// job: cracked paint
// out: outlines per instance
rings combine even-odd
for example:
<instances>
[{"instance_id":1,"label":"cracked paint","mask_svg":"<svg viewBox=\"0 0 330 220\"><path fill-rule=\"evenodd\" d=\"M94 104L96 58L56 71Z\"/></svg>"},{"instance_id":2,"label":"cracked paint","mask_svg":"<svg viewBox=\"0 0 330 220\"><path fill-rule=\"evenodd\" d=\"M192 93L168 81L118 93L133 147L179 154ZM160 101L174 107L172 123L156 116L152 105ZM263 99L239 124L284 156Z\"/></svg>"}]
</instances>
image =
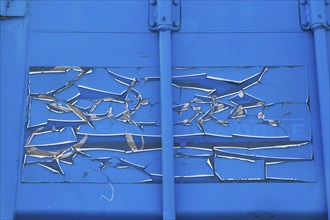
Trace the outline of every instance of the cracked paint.
<instances>
[{"instance_id":1,"label":"cracked paint","mask_svg":"<svg viewBox=\"0 0 330 220\"><path fill-rule=\"evenodd\" d=\"M264 181L315 182L313 148L311 134L311 120L309 111L307 74L305 67L216 67L212 68L174 67L173 72L173 118L175 153L175 178L177 183L248 181ZM152 68L115 68L60 66L56 67L30 67L27 100L28 105L25 137L22 182L94 182L109 183L112 192L110 196L103 195L100 199L112 201L114 191L112 183L161 183L161 133L160 110L160 81L158 69Z\"/></svg>"}]
</instances>

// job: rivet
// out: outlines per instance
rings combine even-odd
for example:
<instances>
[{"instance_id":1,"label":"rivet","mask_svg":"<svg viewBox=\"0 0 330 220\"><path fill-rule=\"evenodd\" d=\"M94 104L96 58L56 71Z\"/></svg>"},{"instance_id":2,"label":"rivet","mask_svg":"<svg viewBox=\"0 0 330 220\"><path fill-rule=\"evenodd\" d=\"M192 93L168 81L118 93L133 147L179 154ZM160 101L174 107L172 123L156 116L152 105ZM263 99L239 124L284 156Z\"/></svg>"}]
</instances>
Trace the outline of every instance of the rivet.
<instances>
[{"instance_id":1,"label":"rivet","mask_svg":"<svg viewBox=\"0 0 330 220\"><path fill-rule=\"evenodd\" d=\"M302 22L302 26L308 26L309 22L307 20L303 20Z\"/></svg>"},{"instance_id":2,"label":"rivet","mask_svg":"<svg viewBox=\"0 0 330 220\"><path fill-rule=\"evenodd\" d=\"M175 27L179 27L180 23L179 20L175 20L173 23L174 28Z\"/></svg>"},{"instance_id":3,"label":"rivet","mask_svg":"<svg viewBox=\"0 0 330 220\"><path fill-rule=\"evenodd\" d=\"M181 0L173 0L173 4L175 5L179 5L180 1Z\"/></svg>"},{"instance_id":4,"label":"rivet","mask_svg":"<svg viewBox=\"0 0 330 220\"><path fill-rule=\"evenodd\" d=\"M308 0L302 0L300 1L301 5L306 5L307 1Z\"/></svg>"},{"instance_id":5,"label":"rivet","mask_svg":"<svg viewBox=\"0 0 330 220\"><path fill-rule=\"evenodd\" d=\"M155 27L156 26L156 22L152 20L152 21L149 22L150 27Z\"/></svg>"}]
</instances>

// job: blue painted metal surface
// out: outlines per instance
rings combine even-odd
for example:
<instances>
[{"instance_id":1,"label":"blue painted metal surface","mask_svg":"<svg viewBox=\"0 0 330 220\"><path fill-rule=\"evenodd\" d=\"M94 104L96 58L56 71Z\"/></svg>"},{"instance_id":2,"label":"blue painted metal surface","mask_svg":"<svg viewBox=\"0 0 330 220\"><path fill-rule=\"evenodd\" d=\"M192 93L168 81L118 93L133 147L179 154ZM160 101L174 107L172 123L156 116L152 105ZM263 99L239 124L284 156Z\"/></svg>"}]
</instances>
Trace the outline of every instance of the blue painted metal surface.
<instances>
[{"instance_id":1,"label":"blue painted metal surface","mask_svg":"<svg viewBox=\"0 0 330 220\"><path fill-rule=\"evenodd\" d=\"M174 144L173 121L172 107L173 103L172 98L172 50L171 32L174 27L173 23L175 20L173 14L173 1L160 0L156 2L157 6L156 17L156 30L159 31L159 60L160 71L161 117L162 152L162 168L163 210L163 219L175 219L176 214L175 201L175 184L174 175L175 171L174 160ZM180 26L176 25L176 29Z\"/></svg>"},{"instance_id":2,"label":"blue painted metal surface","mask_svg":"<svg viewBox=\"0 0 330 220\"><path fill-rule=\"evenodd\" d=\"M274 67L270 72L269 78L282 74L284 69L289 67L286 76L290 79L282 82L292 82L289 76L296 74L307 76L309 99L312 145L304 145L298 153L293 148L292 151L236 148L216 148L216 165L229 168L221 170L221 176L231 178L234 174L240 181L205 183L205 179L187 183L181 180L175 185L176 211L177 218L201 218L252 219L263 218L326 219L327 212L325 187L324 182L326 176L323 167L322 146L326 146L323 139L327 120L323 106L329 94L318 92L321 88L317 82L326 70L323 66L327 60L317 59L321 64L316 64L314 55L324 57L325 48L320 41L325 41L326 31L315 32L315 44L318 49L314 49L314 39L311 32L303 32L300 28L298 3L294 1L182 1L181 31L172 34L172 67L194 67L212 76L212 71L232 67ZM84 219L123 218L162 218L162 184L109 183L104 181L65 183L24 181L24 177L33 177L37 181L42 177L29 172L23 167L24 149L27 133L25 127L29 72L29 67L38 66L58 66L69 65L101 67L123 67L136 70L137 75L144 72L157 73L162 66L159 62L159 54L163 54L158 46L161 42L157 33L150 33L148 25L148 1L142 1L86 1L80 2L30 1L26 18L13 20L0 21L1 37L0 67L1 71L1 137L1 175L1 218L34 219L76 217ZM204 166L209 154L180 146L167 156L175 155L175 175L184 176L198 173L207 174L208 167ZM298 172L302 167L298 161L271 165L271 174L287 177L283 170L295 172L297 178L313 181L307 182L242 182L246 174L259 178L262 174L262 161L271 162L281 157L286 160L310 157L312 151L313 161L305 161L303 166L308 172ZM158 161L147 169L159 174ZM252 96L245 96L243 106L255 101ZM229 160L228 155L248 159L244 161ZM168 215L175 215L172 201L169 205ZM242 101L239 93L230 100L236 103ZM242 168L239 172L230 169L233 163ZM303 77L296 81L296 89L301 91L301 81ZM45 139L34 139L34 144L44 144ZM194 161L181 155L187 155L198 155ZM86 167L91 167L77 156L76 160ZM114 169L112 173L116 179L122 176ZM46 168L43 177L52 177ZM247 161L257 156L258 160L254 163ZM71 141L75 141L73 136L65 136ZM278 111L268 109L269 115ZM175 80L177 85L185 81ZM100 155L95 152L89 152L95 156ZM165 66L171 72L170 64ZM257 86L250 89L258 91ZM129 161L130 155L124 153ZM62 168L71 168L67 164ZM95 73L91 78L99 76Z\"/></svg>"},{"instance_id":3,"label":"blue painted metal surface","mask_svg":"<svg viewBox=\"0 0 330 220\"><path fill-rule=\"evenodd\" d=\"M173 130L172 99L172 78L171 71L172 73L171 62L171 30L159 31L159 37L160 45L159 43L160 63L160 71L161 83L160 87L161 91L161 103L162 139L162 171L163 177L162 181L163 187L163 211L164 219L175 219L175 194L174 171L174 155Z\"/></svg>"},{"instance_id":4,"label":"blue painted metal surface","mask_svg":"<svg viewBox=\"0 0 330 220\"><path fill-rule=\"evenodd\" d=\"M2 17L2 19L24 16L26 12L26 0L1 0L0 3L0 17Z\"/></svg>"},{"instance_id":5,"label":"blue painted metal surface","mask_svg":"<svg viewBox=\"0 0 330 220\"><path fill-rule=\"evenodd\" d=\"M318 75L317 73L320 108L320 115L322 119L321 125L322 129L323 159L324 157L324 171L326 187L327 198L328 204L328 210L330 210L330 191L329 187L330 183L329 177L330 179L330 151L329 130L330 132L329 125L329 110L330 112L329 103L329 97L325 94L329 94L329 75L330 71L329 66L329 56L324 45L326 41L326 33L324 29L314 29L314 40L315 46L316 60Z\"/></svg>"},{"instance_id":6,"label":"blue painted metal surface","mask_svg":"<svg viewBox=\"0 0 330 220\"><path fill-rule=\"evenodd\" d=\"M329 0L300 0L300 12L301 26L304 30L308 30L312 28L317 24L322 27L328 29L330 29L330 16L329 18L330 10L330 4Z\"/></svg>"},{"instance_id":7,"label":"blue painted metal surface","mask_svg":"<svg viewBox=\"0 0 330 220\"><path fill-rule=\"evenodd\" d=\"M328 210L330 210L330 182L329 178L330 174L330 140L328 135L330 131L329 126L329 113L330 109L329 105L329 79L330 71L329 64L330 66L329 58L330 60L329 54L326 47L327 43L327 36L326 29L330 29L330 2L327 0L323 1L300 1L300 7L302 28L306 30L312 30L314 33L314 37L315 57L317 70L318 90L320 106L321 126L323 150L324 170L326 188L327 204ZM328 214L328 220L330 217Z\"/></svg>"}]
</instances>

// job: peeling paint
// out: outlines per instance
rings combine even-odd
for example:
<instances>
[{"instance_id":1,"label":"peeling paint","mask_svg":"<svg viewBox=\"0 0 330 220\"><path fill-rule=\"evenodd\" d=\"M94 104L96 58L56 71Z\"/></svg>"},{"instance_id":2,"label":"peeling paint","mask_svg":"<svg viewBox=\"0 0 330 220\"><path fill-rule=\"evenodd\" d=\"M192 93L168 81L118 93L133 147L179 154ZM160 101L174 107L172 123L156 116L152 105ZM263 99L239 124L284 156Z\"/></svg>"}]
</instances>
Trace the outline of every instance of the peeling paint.
<instances>
[{"instance_id":1,"label":"peeling paint","mask_svg":"<svg viewBox=\"0 0 330 220\"><path fill-rule=\"evenodd\" d=\"M266 181L311 182L315 181L311 127L306 69L302 67L286 68L252 67L181 68L176 66L173 70L173 118L175 149L175 178L178 183L203 182ZM159 75L157 69L139 68L113 68L58 66L56 67L31 67L29 71L27 121L25 134L26 138L22 182L99 182L108 183L111 188L111 196L103 194L100 198L111 202L114 197L113 183L161 183L161 149L160 96Z\"/></svg>"}]
</instances>

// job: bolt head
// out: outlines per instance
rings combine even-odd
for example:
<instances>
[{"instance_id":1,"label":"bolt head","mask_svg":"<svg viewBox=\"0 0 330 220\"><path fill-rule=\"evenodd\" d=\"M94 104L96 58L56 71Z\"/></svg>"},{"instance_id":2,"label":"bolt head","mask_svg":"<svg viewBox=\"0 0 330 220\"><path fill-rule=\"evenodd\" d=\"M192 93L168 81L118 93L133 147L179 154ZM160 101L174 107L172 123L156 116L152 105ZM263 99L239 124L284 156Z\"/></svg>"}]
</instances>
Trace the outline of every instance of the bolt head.
<instances>
[{"instance_id":1,"label":"bolt head","mask_svg":"<svg viewBox=\"0 0 330 220\"><path fill-rule=\"evenodd\" d=\"M175 20L173 23L174 28L175 27L179 27L180 25L180 24L179 20Z\"/></svg>"},{"instance_id":2,"label":"bolt head","mask_svg":"<svg viewBox=\"0 0 330 220\"><path fill-rule=\"evenodd\" d=\"M300 4L302 5L306 5L307 4L307 0L300 0Z\"/></svg>"},{"instance_id":3,"label":"bolt head","mask_svg":"<svg viewBox=\"0 0 330 220\"><path fill-rule=\"evenodd\" d=\"M309 22L307 20L303 20L301 24L303 24L301 25L305 27L308 26Z\"/></svg>"},{"instance_id":4,"label":"bolt head","mask_svg":"<svg viewBox=\"0 0 330 220\"><path fill-rule=\"evenodd\" d=\"M155 27L156 26L156 22L154 21L150 21L149 24L150 27Z\"/></svg>"},{"instance_id":5,"label":"bolt head","mask_svg":"<svg viewBox=\"0 0 330 220\"><path fill-rule=\"evenodd\" d=\"M173 4L175 5L179 5L180 4L180 0L173 0Z\"/></svg>"}]
</instances>

